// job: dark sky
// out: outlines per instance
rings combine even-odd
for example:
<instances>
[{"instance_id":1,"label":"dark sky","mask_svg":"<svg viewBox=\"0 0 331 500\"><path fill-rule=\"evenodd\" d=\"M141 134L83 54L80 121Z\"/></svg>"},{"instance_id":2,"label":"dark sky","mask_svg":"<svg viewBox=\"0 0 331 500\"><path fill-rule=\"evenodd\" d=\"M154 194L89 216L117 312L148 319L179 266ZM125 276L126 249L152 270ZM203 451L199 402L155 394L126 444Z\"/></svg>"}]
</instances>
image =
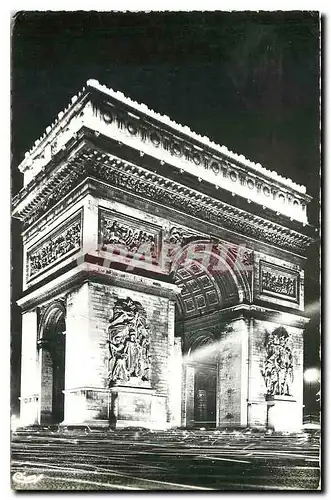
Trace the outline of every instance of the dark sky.
<instances>
[{"instance_id":1,"label":"dark sky","mask_svg":"<svg viewBox=\"0 0 331 500\"><path fill-rule=\"evenodd\" d=\"M319 187L319 14L310 12L248 13L203 12L183 13L137 13L41 12L24 12L16 15L12 28L12 189L14 194L21 186L21 179L17 172L17 166L24 154L89 78L94 78L157 111L231 149L266 167L307 186L308 193L318 199ZM315 300L319 293L316 243L310 251L311 263L307 273L307 301ZM315 226L318 222L318 203L314 201L310 210L310 219Z\"/></svg>"},{"instance_id":2,"label":"dark sky","mask_svg":"<svg viewBox=\"0 0 331 500\"><path fill-rule=\"evenodd\" d=\"M134 14L100 13L20 13L13 24L12 69L13 152L15 165L76 92L81 89L87 79L93 78L162 113L168 114L175 120L249 158L309 186L309 191L315 193L319 159L318 114L319 85L318 52L318 14L293 12L260 14L215 12Z\"/></svg>"}]
</instances>

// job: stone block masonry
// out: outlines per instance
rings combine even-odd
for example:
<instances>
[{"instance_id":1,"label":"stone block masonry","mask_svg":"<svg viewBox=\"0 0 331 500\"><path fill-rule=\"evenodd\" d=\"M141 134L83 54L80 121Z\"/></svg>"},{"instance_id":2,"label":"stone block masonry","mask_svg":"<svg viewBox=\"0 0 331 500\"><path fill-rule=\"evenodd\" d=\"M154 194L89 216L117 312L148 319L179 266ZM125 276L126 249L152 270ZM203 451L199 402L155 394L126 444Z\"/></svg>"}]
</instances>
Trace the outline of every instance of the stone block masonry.
<instances>
[{"instance_id":1,"label":"stone block masonry","mask_svg":"<svg viewBox=\"0 0 331 500\"><path fill-rule=\"evenodd\" d=\"M175 404L172 400L173 373L174 329L173 325L174 303L170 299L111 285L94 282L90 282L82 285L79 289L72 292L67 300L67 334L66 357L66 404L65 423L79 424L83 414L83 421L104 420L109 417L109 382L108 378L109 364L108 330L114 307L118 299L125 299L129 297L134 301L140 303L146 312L147 316L146 322L150 330L150 346L151 366L149 382L142 383L134 377L123 384L118 382L122 392L128 390L125 397L130 399L128 393L133 393L131 388L136 388L140 392L145 390L156 397L148 396L149 402L158 414L157 419L169 425L174 418ZM84 404L86 410L82 411L84 397L93 399L93 405ZM131 402L127 399L125 407L129 408ZM98 398L91 393L99 393ZM144 417L144 425L149 425ZM153 421L153 414L149 416Z\"/></svg>"},{"instance_id":2,"label":"stone block masonry","mask_svg":"<svg viewBox=\"0 0 331 500\"><path fill-rule=\"evenodd\" d=\"M289 394L278 394L276 389L275 394L268 397L267 392L266 379L263 375L266 370L266 362L268 355L268 349L267 342L268 336L280 328L280 324L276 322L252 319L250 324L249 351L249 377L248 384L250 425L255 426L261 426L270 425L267 421L267 406L273 405L275 399L280 400L284 400L283 409L283 414L278 414L276 427L277 425L278 430L288 429L295 430L299 430L302 425L302 416L303 400L302 396L303 374L303 340L302 329L296 327L284 325L283 327L289 336L289 344L291 352L293 368L293 377L289 373ZM277 381L277 373L274 366L272 366L273 376ZM279 360L278 365L283 363L285 368L285 361Z\"/></svg>"},{"instance_id":3,"label":"stone block masonry","mask_svg":"<svg viewBox=\"0 0 331 500\"><path fill-rule=\"evenodd\" d=\"M21 387L20 410L20 418L22 425L32 425L38 423L39 413L39 408L40 386L41 382L38 371L38 355L36 347L37 343L37 310L31 310L26 312L22 316L22 350Z\"/></svg>"},{"instance_id":4,"label":"stone block masonry","mask_svg":"<svg viewBox=\"0 0 331 500\"><path fill-rule=\"evenodd\" d=\"M221 333L221 338L218 347L219 354L218 357L218 374L219 382L218 405L218 425L224 427L236 427L246 425L242 418L243 410L242 406L246 407L246 381L242 375L243 354L242 344L246 342L247 328L245 321L242 319L238 319L223 325Z\"/></svg>"}]
</instances>

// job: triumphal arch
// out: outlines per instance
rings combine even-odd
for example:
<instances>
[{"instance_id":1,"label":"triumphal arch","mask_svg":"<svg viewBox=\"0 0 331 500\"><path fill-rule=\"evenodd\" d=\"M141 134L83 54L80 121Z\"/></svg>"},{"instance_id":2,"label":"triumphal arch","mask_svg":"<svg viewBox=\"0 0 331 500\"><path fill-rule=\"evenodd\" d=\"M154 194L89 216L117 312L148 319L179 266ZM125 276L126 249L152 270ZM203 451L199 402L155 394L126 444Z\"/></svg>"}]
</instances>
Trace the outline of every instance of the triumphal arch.
<instances>
[{"instance_id":1,"label":"triumphal arch","mask_svg":"<svg viewBox=\"0 0 331 500\"><path fill-rule=\"evenodd\" d=\"M304 275L305 251L311 241L312 229L307 220L307 205L310 200L305 188L238 155L159 114L90 79L85 86L25 156L19 167L24 176L24 186L15 198L13 215L23 223L23 294L18 302L22 310L21 425L45 425L142 426L162 429L172 427L269 427L279 430L299 430L302 424L303 384Z\"/></svg>"}]
</instances>

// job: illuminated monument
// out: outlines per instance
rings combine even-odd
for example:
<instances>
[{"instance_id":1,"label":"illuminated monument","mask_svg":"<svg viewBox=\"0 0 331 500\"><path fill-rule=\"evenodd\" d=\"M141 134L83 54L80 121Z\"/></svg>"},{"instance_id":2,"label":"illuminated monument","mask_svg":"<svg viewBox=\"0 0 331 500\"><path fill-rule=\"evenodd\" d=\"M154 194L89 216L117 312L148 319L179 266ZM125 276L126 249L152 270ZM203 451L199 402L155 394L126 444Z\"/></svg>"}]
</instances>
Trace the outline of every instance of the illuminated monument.
<instances>
[{"instance_id":1,"label":"illuminated monument","mask_svg":"<svg viewBox=\"0 0 331 500\"><path fill-rule=\"evenodd\" d=\"M312 229L307 220L307 205L310 199L303 187L239 156L121 94L90 80L25 156L19 168L24 175L24 187L15 198L13 216L22 220L24 257L23 294L19 301L22 313L21 421L23 425L60 423L66 425L173 427L179 426L256 427L296 430L302 426L304 295L305 250L311 241Z\"/></svg>"}]
</instances>

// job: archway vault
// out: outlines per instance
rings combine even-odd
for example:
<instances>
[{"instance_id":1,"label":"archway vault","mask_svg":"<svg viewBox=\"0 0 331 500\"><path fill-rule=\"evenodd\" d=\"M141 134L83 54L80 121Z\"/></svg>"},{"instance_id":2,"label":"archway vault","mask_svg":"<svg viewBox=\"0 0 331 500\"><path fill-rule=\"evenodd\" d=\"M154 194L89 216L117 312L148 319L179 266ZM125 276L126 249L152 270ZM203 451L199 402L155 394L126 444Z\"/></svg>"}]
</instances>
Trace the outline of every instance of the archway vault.
<instances>
[{"instance_id":1,"label":"archway vault","mask_svg":"<svg viewBox=\"0 0 331 500\"><path fill-rule=\"evenodd\" d=\"M250 303L252 298L250 283L251 279L250 268L248 264L247 253L240 252L240 248L221 244L214 244L207 240L199 239L191 242L181 248L173 258L171 270L175 284L181 288L181 292L178 296L177 305L178 319L182 320L205 315L229 306L238 304L244 301Z\"/></svg>"},{"instance_id":2,"label":"archway vault","mask_svg":"<svg viewBox=\"0 0 331 500\"><path fill-rule=\"evenodd\" d=\"M65 312L66 314L65 306L62 300L56 300L44 308L40 318L40 322L38 332L38 339L45 339L49 340L59 333L65 334Z\"/></svg>"}]
</instances>

